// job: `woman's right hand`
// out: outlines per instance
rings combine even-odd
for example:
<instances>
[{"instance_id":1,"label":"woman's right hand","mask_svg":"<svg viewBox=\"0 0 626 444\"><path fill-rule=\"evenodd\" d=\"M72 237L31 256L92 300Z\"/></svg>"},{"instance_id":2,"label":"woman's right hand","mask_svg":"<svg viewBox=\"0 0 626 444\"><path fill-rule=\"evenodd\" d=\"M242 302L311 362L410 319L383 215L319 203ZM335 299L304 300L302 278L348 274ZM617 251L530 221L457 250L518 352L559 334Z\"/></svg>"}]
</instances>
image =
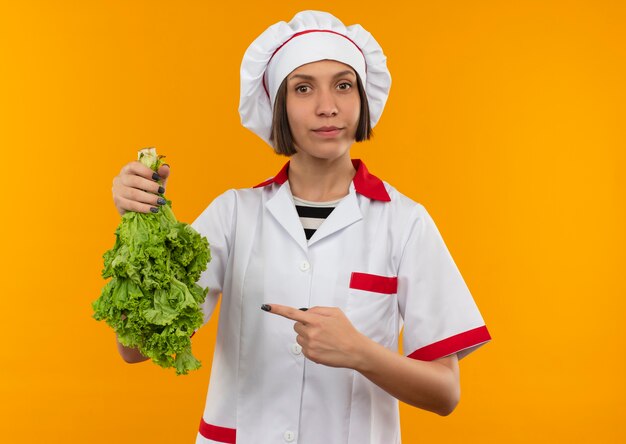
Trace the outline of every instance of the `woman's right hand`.
<instances>
[{"instance_id":1,"label":"woman's right hand","mask_svg":"<svg viewBox=\"0 0 626 444\"><path fill-rule=\"evenodd\" d=\"M151 212L157 212L160 206L166 203L158 194L164 194L166 184L170 171L169 165L165 164L158 169L158 178L151 169L138 161L133 161L123 166L119 173L113 180L112 191L114 203L119 214L122 215L128 211L147 213Z\"/></svg>"}]
</instances>

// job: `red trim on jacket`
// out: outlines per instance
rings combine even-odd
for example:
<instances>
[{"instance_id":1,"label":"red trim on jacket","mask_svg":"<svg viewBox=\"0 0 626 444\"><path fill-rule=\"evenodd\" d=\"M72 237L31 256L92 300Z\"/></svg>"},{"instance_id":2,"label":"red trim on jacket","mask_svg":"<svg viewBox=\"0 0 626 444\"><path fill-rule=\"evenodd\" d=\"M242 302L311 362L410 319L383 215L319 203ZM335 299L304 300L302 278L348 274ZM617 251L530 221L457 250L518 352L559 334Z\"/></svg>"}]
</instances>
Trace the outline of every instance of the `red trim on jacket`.
<instances>
[{"instance_id":1,"label":"red trim on jacket","mask_svg":"<svg viewBox=\"0 0 626 444\"><path fill-rule=\"evenodd\" d=\"M418 349L407 356L410 358L426 361L431 361L479 344L492 339L485 325L449 337Z\"/></svg>"},{"instance_id":2,"label":"red trim on jacket","mask_svg":"<svg viewBox=\"0 0 626 444\"><path fill-rule=\"evenodd\" d=\"M289 160L274 177L254 186L254 188L264 187L273 183L276 183L280 185L284 184L288 179L288 174Z\"/></svg>"},{"instance_id":3,"label":"red trim on jacket","mask_svg":"<svg viewBox=\"0 0 626 444\"><path fill-rule=\"evenodd\" d=\"M236 444L236 429L221 427L206 423L202 417L199 429L199 433L205 438L215 441L223 443L232 444Z\"/></svg>"},{"instance_id":4,"label":"red trim on jacket","mask_svg":"<svg viewBox=\"0 0 626 444\"><path fill-rule=\"evenodd\" d=\"M381 179L369 173L364 163L359 159L351 159L356 171L353 181L356 192L373 200L383 201L387 202L391 200ZM254 188L264 187L273 183L282 184L288 180L288 176L289 160L282 168L277 175L253 187Z\"/></svg>"},{"instance_id":5,"label":"red trim on jacket","mask_svg":"<svg viewBox=\"0 0 626 444\"><path fill-rule=\"evenodd\" d=\"M396 276L390 277L378 275L356 272L352 272L349 287L355 289L369 291L386 294L393 294L397 293L398 280Z\"/></svg>"}]
</instances>

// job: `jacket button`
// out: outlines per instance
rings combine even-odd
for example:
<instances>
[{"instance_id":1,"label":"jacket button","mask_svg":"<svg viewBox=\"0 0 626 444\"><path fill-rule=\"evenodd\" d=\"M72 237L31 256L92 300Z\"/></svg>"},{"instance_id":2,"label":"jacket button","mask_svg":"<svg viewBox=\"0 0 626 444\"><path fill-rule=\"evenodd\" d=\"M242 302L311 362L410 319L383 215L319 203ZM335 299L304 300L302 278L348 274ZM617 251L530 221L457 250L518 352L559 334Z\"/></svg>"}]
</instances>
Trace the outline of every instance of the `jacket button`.
<instances>
[{"instance_id":1,"label":"jacket button","mask_svg":"<svg viewBox=\"0 0 626 444\"><path fill-rule=\"evenodd\" d=\"M302 352L302 347L298 344L296 343L292 345L291 350L294 355L300 355Z\"/></svg>"},{"instance_id":2,"label":"jacket button","mask_svg":"<svg viewBox=\"0 0 626 444\"><path fill-rule=\"evenodd\" d=\"M304 261L300 263L300 268L302 271L306 271L310 269L310 263L308 261Z\"/></svg>"},{"instance_id":3,"label":"jacket button","mask_svg":"<svg viewBox=\"0 0 626 444\"><path fill-rule=\"evenodd\" d=\"M294 441L295 437L295 433L293 431L289 431L289 430L284 432L284 438L286 442L290 442Z\"/></svg>"}]
</instances>

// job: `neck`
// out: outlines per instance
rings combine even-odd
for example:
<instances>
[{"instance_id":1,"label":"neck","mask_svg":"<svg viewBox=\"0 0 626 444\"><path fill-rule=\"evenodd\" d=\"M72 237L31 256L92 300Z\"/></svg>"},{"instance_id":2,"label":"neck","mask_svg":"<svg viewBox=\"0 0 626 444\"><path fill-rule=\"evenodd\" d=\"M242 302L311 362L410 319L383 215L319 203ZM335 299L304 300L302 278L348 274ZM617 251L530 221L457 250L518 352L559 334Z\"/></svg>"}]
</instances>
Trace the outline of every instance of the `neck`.
<instances>
[{"instance_id":1,"label":"neck","mask_svg":"<svg viewBox=\"0 0 626 444\"><path fill-rule=\"evenodd\" d=\"M342 198L349 193L349 187L356 172L348 153L336 159L322 159L309 156L302 156L300 152L295 154L290 158L289 171L289 185L293 195L302 199L313 201L328 201Z\"/></svg>"}]
</instances>

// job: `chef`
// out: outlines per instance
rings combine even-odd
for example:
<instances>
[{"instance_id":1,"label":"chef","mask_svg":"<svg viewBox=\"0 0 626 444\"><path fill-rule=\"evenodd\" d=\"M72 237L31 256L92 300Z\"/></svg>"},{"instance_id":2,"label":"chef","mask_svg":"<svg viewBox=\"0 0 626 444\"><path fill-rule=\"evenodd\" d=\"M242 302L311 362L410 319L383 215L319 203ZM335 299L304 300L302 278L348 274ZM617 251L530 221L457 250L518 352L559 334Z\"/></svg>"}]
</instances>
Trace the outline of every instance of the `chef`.
<instances>
[{"instance_id":1,"label":"chef","mask_svg":"<svg viewBox=\"0 0 626 444\"><path fill-rule=\"evenodd\" d=\"M372 35L359 25L347 26L328 13L303 10L289 22L277 22L261 34L245 52L241 67L240 115L243 124L289 161L272 177L249 188L228 190L216 198L191 225L210 242L212 259L197 284L210 289L202 308L206 324L221 297L218 332L206 404L196 439L197 444L219 443L400 444L398 401L441 415L449 415L460 401L459 361L492 339L484 321L431 216L426 209L368 170L364 161L350 156L353 143L368 140L385 107L391 81L384 53ZM163 191L156 180L167 179L170 167L162 166L158 175L137 161L125 165L114 180L113 195L118 211L158 212ZM147 360L135 349L117 345L127 363ZM402 354L398 353L402 331Z\"/></svg>"},{"instance_id":2,"label":"chef","mask_svg":"<svg viewBox=\"0 0 626 444\"><path fill-rule=\"evenodd\" d=\"M205 409L196 443L222 443L381 444L400 443L398 400L445 416L457 405L460 391L458 361L491 339L482 317L432 218L425 208L370 172L363 161L349 157L351 144L368 139L382 112L392 83L383 51L371 34L359 25L347 26L328 13L303 10L288 23L280 22L269 27L248 48L242 60L240 110L242 123L289 160L275 176L250 188L229 190L217 197L191 225L211 243L212 260L198 283L210 290L203 308L206 323L222 294L217 340ZM401 329L404 354L398 353Z\"/></svg>"}]
</instances>

